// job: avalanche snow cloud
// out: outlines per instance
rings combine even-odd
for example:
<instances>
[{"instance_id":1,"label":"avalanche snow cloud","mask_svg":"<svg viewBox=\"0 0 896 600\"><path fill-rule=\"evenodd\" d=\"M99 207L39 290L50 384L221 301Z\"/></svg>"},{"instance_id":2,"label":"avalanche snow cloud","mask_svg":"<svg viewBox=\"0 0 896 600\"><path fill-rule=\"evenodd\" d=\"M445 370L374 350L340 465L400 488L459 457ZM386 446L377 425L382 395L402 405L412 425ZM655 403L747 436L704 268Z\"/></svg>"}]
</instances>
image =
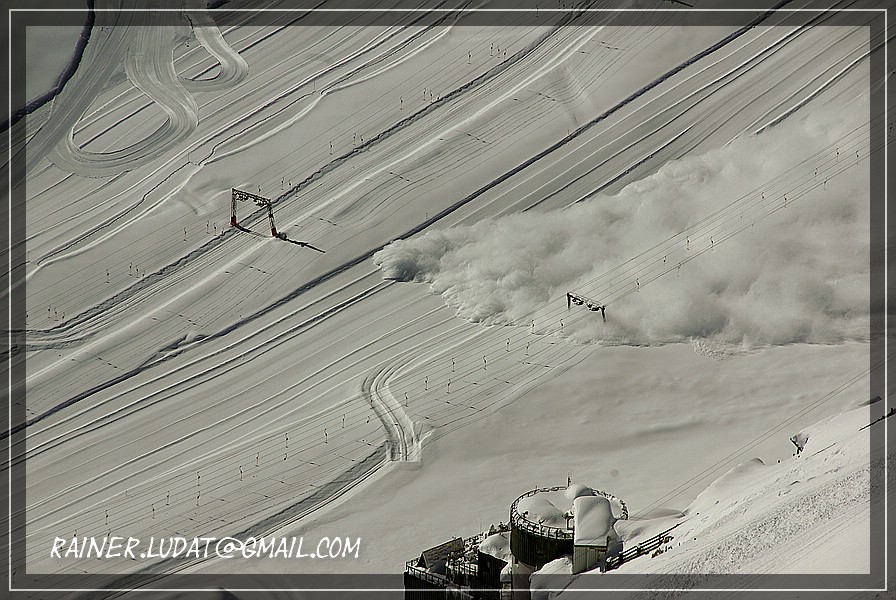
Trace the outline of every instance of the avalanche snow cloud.
<instances>
[{"instance_id":1,"label":"avalanche snow cloud","mask_svg":"<svg viewBox=\"0 0 896 600\"><path fill-rule=\"evenodd\" d=\"M867 339L869 303L869 179L867 161L860 164L854 149L840 157L838 144L867 119L867 101L860 99L838 114L815 114L787 121L762 133L738 138L723 147L702 155L669 162L655 174L625 187L615 195L598 195L555 212L517 214L428 232L418 237L393 242L373 257L388 279L426 283L465 319L485 324L528 324L566 320L565 326L552 331L577 340L616 344L656 344L690 340L742 347L803 342L834 343L849 339ZM668 271L660 277L638 279L637 258L627 280L612 282L612 269L666 240L674 239L676 257L669 256ZM607 303L607 324L595 313L576 307L567 313L565 293L571 290L602 303L605 299L591 293L598 281L607 289L624 284L636 292ZM735 202L740 197L763 194L763 184L774 180L785 183L782 192L812 183L815 188L791 198L788 207L774 212ZM739 220L736 234L721 241L701 239L705 251L697 255L697 240L687 236L688 228L720 208L728 221ZM812 160L828 155L841 172L828 181L815 174ZM862 137L860 155L867 156L867 137Z\"/></svg>"}]
</instances>

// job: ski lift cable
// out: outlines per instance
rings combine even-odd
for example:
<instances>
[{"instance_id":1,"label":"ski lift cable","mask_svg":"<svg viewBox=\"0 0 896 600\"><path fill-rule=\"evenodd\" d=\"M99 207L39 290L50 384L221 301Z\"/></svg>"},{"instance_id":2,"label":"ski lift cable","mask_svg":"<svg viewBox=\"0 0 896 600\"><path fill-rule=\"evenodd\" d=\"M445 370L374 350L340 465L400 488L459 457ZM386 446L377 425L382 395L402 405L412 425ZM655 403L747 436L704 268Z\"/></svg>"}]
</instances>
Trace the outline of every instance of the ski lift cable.
<instances>
[{"instance_id":1,"label":"ski lift cable","mask_svg":"<svg viewBox=\"0 0 896 600\"><path fill-rule=\"evenodd\" d=\"M761 192L766 189L776 192L786 183L785 176L789 178L796 169L811 164L827 151L836 147L842 141L838 140L795 166L786 173L775 178L711 213L694 224L670 236L658 244L609 269L605 272L589 281L585 282L578 287L585 288L602 278L610 276L616 277L625 273L632 272L631 263L637 263L645 256L652 252L662 249L672 249L676 248L681 238L687 234L699 235L705 232L704 226L705 222L714 222L726 214L736 213L745 201L762 202ZM856 130L844 137L848 139ZM749 208L749 202L743 209ZM629 269L623 269L628 265ZM860 126L857 130L864 128Z\"/></svg>"},{"instance_id":2,"label":"ski lift cable","mask_svg":"<svg viewBox=\"0 0 896 600\"><path fill-rule=\"evenodd\" d=\"M669 254L676 249L675 245L663 247L662 245L658 245L653 248L640 254L638 258L644 259L642 257L652 250L655 251L660 250L655 254L661 258L654 258L651 262L656 262L664 256ZM770 204L776 206L782 196L795 197L792 192L781 196L765 198L764 204ZM711 233L718 231L723 231L723 227L730 227L724 223L715 229L705 230L700 232L704 239ZM614 273L613 279L620 276L618 270L614 274L615 269L611 269L591 281L592 285L600 279L608 276L608 274ZM730 212L735 213L735 217L732 221L737 222L741 220L737 215L745 211L747 207L742 207L735 206ZM645 261L641 260L634 265L629 265L625 272L636 272ZM843 166L833 174L827 175L827 180L845 170ZM846 163L845 169L856 164L852 161ZM763 202L763 201L754 199L753 204ZM818 183L813 187L823 186L823 183ZM589 290L595 289L592 287L585 287ZM631 264L631 260L626 262ZM751 222L756 220L754 217ZM745 210L741 211L741 207ZM699 240L695 239L695 242Z\"/></svg>"},{"instance_id":3,"label":"ski lift cable","mask_svg":"<svg viewBox=\"0 0 896 600\"><path fill-rule=\"evenodd\" d=\"M787 209L776 198L771 207L750 220L750 225L741 225L741 220L737 218L728 231L718 229L719 235L712 247L705 246L698 250L692 250L690 255L679 262L683 265L713 249L715 245L721 244L737 234L749 228L754 224L779 211ZM791 204L802 198L807 194L823 186L823 184L815 182L808 189L787 195ZM626 290L628 286L616 285L617 292L611 296L612 300L608 300L607 304L625 297L633 293L630 289ZM642 280L642 286L653 281L666 274L677 269L677 266L668 266L655 276L650 276ZM856 163L851 163L841 168L836 174L851 168Z\"/></svg>"},{"instance_id":4,"label":"ski lift cable","mask_svg":"<svg viewBox=\"0 0 896 600\"><path fill-rule=\"evenodd\" d=\"M540 315L539 319L551 321L557 319L561 315L566 314L566 309L556 310ZM515 319L516 323L525 322L537 313L539 309L534 309ZM516 341L522 339L528 335L528 328L519 327L520 331L510 337ZM471 352L480 354L483 350L478 347L474 349L471 348ZM571 321L581 320L574 315L569 317ZM590 316L586 313L580 313L582 319L587 318Z\"/></svg>"}]
</instances>

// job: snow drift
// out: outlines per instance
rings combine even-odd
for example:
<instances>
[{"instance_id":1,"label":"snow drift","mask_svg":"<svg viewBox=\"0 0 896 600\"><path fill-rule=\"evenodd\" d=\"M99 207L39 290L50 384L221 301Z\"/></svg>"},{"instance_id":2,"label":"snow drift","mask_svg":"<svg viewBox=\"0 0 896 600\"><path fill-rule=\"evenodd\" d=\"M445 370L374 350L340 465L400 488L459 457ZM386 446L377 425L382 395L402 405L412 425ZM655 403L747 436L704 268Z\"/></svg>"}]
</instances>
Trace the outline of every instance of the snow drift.
<instances>
[{"instance_id":1,"label":"snow drift","mask_svg":"<svg viewBox=\"0 0 896 600\"><path fill-rule=\"evenodd\" d=\"M386 278L409 282L425 282L464 318L478 323L529 325L531 321L567 319L561 334L577 340L607 343L652 344L694 340L744 347L802 342L827 343L867 338L868 314L869 202L867 162L859 165L853 150L849 158L855 166L822 183L806 159L831 147L861 124L862 110L849 110L853 117L844 119L842 114L816 114L777 126L761 134L737 138L724 147L698 156L669 162L653 175L628 185L615 195L599 195L556 212L516 214L428 232L418 237L393 242L373 257ZM680 234L684 246L686 228L748 193L760 194L763 184L775 178L792 187L817 179L817 187L768 217L743 210L744 228L709 251L660 277L607 307L607 323L580 308L567 313L565 294L570 291L588 294L587 287L616 267L666 239Z\"/></svg>"}]
</instances>

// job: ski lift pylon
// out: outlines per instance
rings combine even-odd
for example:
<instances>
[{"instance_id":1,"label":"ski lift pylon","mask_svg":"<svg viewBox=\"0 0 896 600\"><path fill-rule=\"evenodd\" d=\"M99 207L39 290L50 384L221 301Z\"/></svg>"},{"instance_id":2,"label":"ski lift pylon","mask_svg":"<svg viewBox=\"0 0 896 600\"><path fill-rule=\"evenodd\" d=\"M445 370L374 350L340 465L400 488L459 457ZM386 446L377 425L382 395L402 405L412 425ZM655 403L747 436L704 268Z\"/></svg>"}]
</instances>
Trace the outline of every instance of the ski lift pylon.
<instances>
[{"instance_id":1,"label":"ski lift pylon","mask_svg":"<svg viewBox=\"0 0 896 600\"><path fill-rule=\"evenodd\" d=\"M275 226L272 208L272 203L270 199L234 188L232 188L231 215L231 226L238 227L237 214L237 201L243 201L250 200L257 205L267 209L272 237L280 237Z\"/></svg>"}]
</instances>

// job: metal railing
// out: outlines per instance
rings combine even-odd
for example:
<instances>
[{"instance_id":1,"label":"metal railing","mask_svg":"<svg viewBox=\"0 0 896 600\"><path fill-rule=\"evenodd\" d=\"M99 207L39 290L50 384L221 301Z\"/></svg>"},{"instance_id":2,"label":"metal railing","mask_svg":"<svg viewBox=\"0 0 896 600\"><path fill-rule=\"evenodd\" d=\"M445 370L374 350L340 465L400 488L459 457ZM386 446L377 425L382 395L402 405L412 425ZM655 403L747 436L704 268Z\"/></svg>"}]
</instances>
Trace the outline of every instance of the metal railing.
<instances>
[{"instance_id":1,"label":"metal railing","mask_svg":"<svg viewBox=\"0 0 896 600\"><path fill-rule=\"evenodd\" d=\"M478 564L468 561L462 557L455 558L451 558L447 562L445 566L453 572L470 576L476 576L478 573Z\"/></svg>"},{"instance_id":2,"label":"metal railing","mask_svg":"<svg viewBox=\"0 0 896 600\"><path fill-rule=\"evenodd\" d=\"M475 597L468 592L468 589L462 589L478 582L475 579L476 575L475 568L473 574L465 574L469 579L468 583L460 584L449 577L434 573L414 565L414 561L408 561L406 564L405 574L445 590L448 598L453 598L457 600L471 600Z\"/></svg>"},{"instance_id":3,"label":"metal railing","mask_svg":"<svg viewBox=\"0 0 896 600\"><path fill-rule=\"evenodd\" d=\"M518 504L520 500L541 493L558 491L568 489L567 486L555 486L548 488L536 488L527 492L516 499L511 506L510 515L511 523L520 529L541 536L556 539L573 539L575 533L569 529L542 525L529 520L518 511ZM593 490L594 495L601 496L618 503L621 508L620 520L628 519L628 510L624 501L612 494L598 490Z\"/></svg>"},{"instance_id":4,"label":"metal railing","mask_svg":"<svg viewBox=\"0 0 896 600\"><path fill-rule=\"evenodd\" d=\"M619 520L627 520L629 516L627 507L623 500L614 495L610 493L597 490L593 490L595 495L603 496L604 497L611 501L616 501L620 505L621 509L621 513L619 517L618 516Z\"/></svg>"},{"instance_id":5,"label":"metal railing","mask_svg":"<svg viewBox=\"0 0 896 600\"><path fill-rule=\"evenodd\" d=\"M418 567L413 564L416 561L407 561L405 572L416 578L440 587L447 587L453 584L448 577L438 574L432 572L420 567Z\"/></svg>"},{"instance_id":6,"label":"metal railing","mask_svg":"<svg viewBox=\"0 0 896 600\"><path fill-rule=\"evenodd\" d=\"M543 537L565 540L571 540L574 536L574 532L569 529L543 525L539 523L534 523L518 512L518 502L523 499L539 493L544 493L558 491L567 489L567 486L555 486L550 488L536 488L518 497L513 503L510 510L510 520L512 525L524 531Z\"/></svg>"},{"instance_id":7,"label":"metal railing","mask_svg":"<svg viewBox=\"0 0 896 600\"><path fill-rule=\"evenodd\" d=\"M640 556L651 552L657 549L664 544L669 542L673 538L667 534L682 524L680 522L672 527L624 551L619 555L609 557L606 562L607 571L618 567L624 563Z\"/></svg>"},{"instance_id":8,"label":"metal railing","mask_svg":"<svg viewBox=\"0 0 896 600\"><path fill-rule=\"evenodd\" d=\"M446 587L459 584L458 580L464 579L468 582L478 579L478 563L467 560L466 553L476 549L481 542L490 535L487 531L478 533L463 539L464 549L462 553L450 552L446 559L446 575L438 574L421 567L416 566L417 559L406 561L405 566L405 572L412 576L437 586ZM495 528L495 533L500 533L510 531L510 524L503 524Z\"/></svg>"}]
</instances>

